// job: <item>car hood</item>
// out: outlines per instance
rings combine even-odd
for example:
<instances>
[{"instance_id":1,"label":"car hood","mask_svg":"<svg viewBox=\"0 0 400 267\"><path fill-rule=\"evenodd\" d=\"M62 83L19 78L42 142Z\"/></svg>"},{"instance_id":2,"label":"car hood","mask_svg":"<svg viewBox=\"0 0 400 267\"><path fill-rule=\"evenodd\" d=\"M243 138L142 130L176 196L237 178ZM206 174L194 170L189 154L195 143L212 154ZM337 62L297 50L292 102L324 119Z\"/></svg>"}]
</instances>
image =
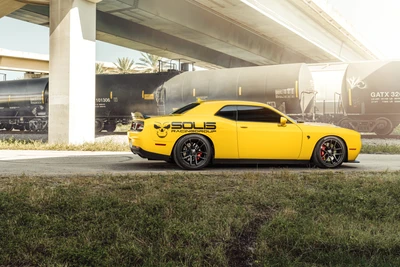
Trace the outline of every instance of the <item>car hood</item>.
<instances>
[{"instance_id":1,"label":"car hood","mask_svg":"<svg viewBox=\"0 0 400 267\"><path fill-rule=\"evenodd\" d=\"M331 135L329 134L342 135L344 134L349 135L355 135L360 136L360 133L354 130L349 129L337 126L332 124L322 123L298 123L300 124L296 124L303 130L303 132L313 133L312 132L316 133L317 132L324 134Z\"/></svg>"}]
</instances>

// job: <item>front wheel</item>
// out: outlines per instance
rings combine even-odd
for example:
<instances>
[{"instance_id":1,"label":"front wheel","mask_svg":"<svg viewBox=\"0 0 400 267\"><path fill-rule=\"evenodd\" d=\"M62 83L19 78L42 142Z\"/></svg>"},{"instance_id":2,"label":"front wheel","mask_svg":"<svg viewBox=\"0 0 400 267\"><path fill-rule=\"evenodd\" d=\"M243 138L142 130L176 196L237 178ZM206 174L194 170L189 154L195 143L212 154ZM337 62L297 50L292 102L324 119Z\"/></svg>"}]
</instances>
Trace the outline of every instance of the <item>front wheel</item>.
<instances>
[{"instance_id":1,"label":"front wheel","mask_svg":"<svg viewBox=\"0 0 400 267\"><path fill-rule=\"evenodd\" d=\"M315 165L321 168L336 168L342 164L346 156L346 147L344 143L340 138L333 136L330 136L320 139L314 149L312 160Z\"/></svg>"},{"instance_id":2,"label":"front wheel","mask_svg":"<svg viewBox=\"0 0 400 267\"><path fill-rule=\"evenodd\" d=\"M174 161L179 167L183 169L196 170L201 169L207 166L210 162L212 158L213 154L212 147L209 141L205 137L201 135L194 134L192 135L187 135L181 138L177 143L174 149Z\"/></svg>"}]
</instances>

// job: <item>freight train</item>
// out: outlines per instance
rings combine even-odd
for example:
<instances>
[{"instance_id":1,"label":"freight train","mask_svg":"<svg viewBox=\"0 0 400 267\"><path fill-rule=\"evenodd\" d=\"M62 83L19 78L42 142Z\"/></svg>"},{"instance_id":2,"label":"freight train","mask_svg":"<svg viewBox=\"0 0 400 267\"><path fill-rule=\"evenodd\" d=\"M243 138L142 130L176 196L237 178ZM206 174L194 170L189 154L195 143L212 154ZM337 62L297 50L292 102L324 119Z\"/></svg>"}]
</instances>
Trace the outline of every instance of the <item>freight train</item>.
<instances>
[{"instance_id":1,"label":"freight train","mask_svg":"<svg viewBox=\"0 0 400 267\"><path fill-rule=\"evenodd\" d=\"M105 130L111 132L115 130L117 124L126 124L130 123L132 110L140 110L149 114L155 114L157 111L156 99L154 99L154 93L166 81L180 73L176 71L165 72L152 74L126 74L96 75L95 122L95 127L96 131L100 131ZM46 131L48 124L48 93L51 88L49 88L48 78L41 78L37 79L30 79L0 82L0 128L9 131L13 129L27 130L37 132Z\"/></svg>"},{"instance_id":2,"label":"freight train","mask_svg":"<svg viewBox=\"0 0 400 267\"><path fill-rule=\"evenodd\" d=\"M289 64L285 65L265 66L210 71L184 72L173 71L149 74L136 74L96 75L95 119L96 131L106 130L111 132L115 130L117 124L129 124L131 117L131 112L139 111L150 116L166 114L199 97L214 99L221 99L225 98L255 100L267 103L283 111L295 111L301 113L312 111L311 95L306 93L312 88L312 79L311 74L305 64ZM48 78L0 82L0 127L9 130L15 129L35 131L47 131L48 115L48 91L52 89L48 85Z\"/></svg>"},{"instance_id":3,"label":"freight train","mask_svg":"<svg viewBox=\"0 0 400 267\"><path fill-rule=\"evenodd\" d=\"M139 111L150 116L167 114L183 105L194 101L198 98L217 99L238 99L264 102L297 119L308 121L327 122L362 132L374 132L379 135L388 135L400 122L400 77L395 73L399 70L400 62L393 61L389 62L363 62L346 64L335 81L339 88L325 93L320 83L315 83L316 77L308 65L302 63L189 72L173 71L149 74L122 74L110 75L104 74L96 76L96 131L114 131L117 124L129 124L132 112ZM21 80L0 82L0 128L8 130L15 129L35 131L43 131L47 130L48 104L48 78Z\"/></svg>"},{"instance_id":4,"label":"freight train","mask_svg":"<svg viewBox=\"0 0 400 267\"><path fill-rule=\"evenodd\" d=\"M381 136L389 135L400 123L400 61L367 61L365 62L344 63L330 64L320 64L317 66L309 66L312 71L314 82L318 92L315 103L315 111L317 120L333 123L339 126L352 129L361 132L373 132Z\"/></svg>"}]
</instances>

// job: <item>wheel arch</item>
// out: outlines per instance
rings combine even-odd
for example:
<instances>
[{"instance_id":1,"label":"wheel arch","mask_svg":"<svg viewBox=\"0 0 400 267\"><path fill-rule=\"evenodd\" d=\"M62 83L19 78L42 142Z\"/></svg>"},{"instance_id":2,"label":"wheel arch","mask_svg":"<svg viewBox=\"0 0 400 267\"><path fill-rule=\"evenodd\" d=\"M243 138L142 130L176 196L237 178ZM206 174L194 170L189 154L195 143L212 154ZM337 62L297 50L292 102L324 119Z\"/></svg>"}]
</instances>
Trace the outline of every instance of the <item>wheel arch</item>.
<instances>
[{"instance_id":1,"label":"wheel arch","mask_svg":"<svg viewBox=\"0 0 400 267\"><path fill-rule=\"evenodd\" d=\"M348 160L348 146L346 142L341 136L335 135L325 135L317 140L315 144L309 160L310 160L310 163L313 159L313 156L317 147L318 143L324 138L329 137L334 137L338 138L343 142L345 146L346 154L344 158L344 162L347 162Z\"/></svg>"},{"instance_id":2,"label":"wheel arch","mask_svg":"<svg viewBox=\"0 0 400 267\"><path fill-rule=\"evenodd\" d=\"M199 133L188 133L179 137L175 142L173 146L170 154L170 158L173 159L174 159L174 156L173 156L176 145L179 141L180 140L184 137L190 135L194 135L194 134L202 136L206 138L209 142L212 148L212 157L211 162L214 158L215 154L215 147L213 142L209 136Z\"/></svg>"}]
</instances>

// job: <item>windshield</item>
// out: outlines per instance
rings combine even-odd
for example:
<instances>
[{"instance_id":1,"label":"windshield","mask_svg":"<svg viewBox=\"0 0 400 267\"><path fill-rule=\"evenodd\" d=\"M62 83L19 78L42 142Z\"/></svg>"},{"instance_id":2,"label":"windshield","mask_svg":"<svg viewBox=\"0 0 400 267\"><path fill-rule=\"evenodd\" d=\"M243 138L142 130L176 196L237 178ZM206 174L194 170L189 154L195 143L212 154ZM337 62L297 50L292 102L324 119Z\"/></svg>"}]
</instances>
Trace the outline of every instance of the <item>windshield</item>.
<instances>
[{"instance_id":1,"label":"windshield","mask_svg":"<svg viewBox=\"0 0 400 267\"><path fill-rule=\"evenodd\" d=\"M189 104L184 106L178 109L171 113L172 114L182 114L192 109L200 104L201 103L191 103Z\"/></svg>"}]
</instances>

